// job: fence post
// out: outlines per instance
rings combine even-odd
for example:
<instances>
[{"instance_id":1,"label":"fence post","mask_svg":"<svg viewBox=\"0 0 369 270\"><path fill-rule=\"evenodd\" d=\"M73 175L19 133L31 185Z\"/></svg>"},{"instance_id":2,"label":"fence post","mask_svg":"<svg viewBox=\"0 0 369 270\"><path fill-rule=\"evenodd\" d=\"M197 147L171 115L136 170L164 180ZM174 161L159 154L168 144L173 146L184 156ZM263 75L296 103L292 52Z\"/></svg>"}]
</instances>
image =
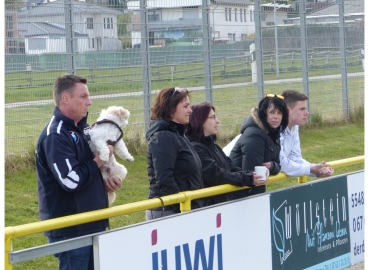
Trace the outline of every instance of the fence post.
<instances>
[{"instance_id":1,"label":"fence post","mask_svg":"<svg viewBox=\"0 0 369 270\"><path fill-rule=\"evenodd\" d=\"M294 52L292 52L291 57L291 69L293 67L294 63Z\"/></svg>"},{"instance_id":2,"label":"fence post","mask_svg":"<svg viewBox=\"0 0 369 270\"><path fill-rule=\"evenodd\" d=\"M347 65L346 44L346 31L345 26L344 5L344 0L340 0L339 3L339 30L340 48L341 70L342 92L342 103L344 112L346 115L347 119L350 119L349 109L348 94L347 73Z\"/></svg>"},{"instance_id":3,"label":"fence post","mask_svg":"<svg viewBox=\"0 0 369 270\"><path fill-rule=\"evenodd\" d=\"M143 82L144 114L145 132L147 131L149 126L150 120L151 96L151 83L150 66L149 43L148 21L147 8L147 0L140 0L140 12L141 34L141 46L142 64Z\"/></svg>"},{"instance_id":4,"label":"fence post","mask_svg":"<svg viewBox=\"0 0 369 270\"><path fill-rule=\"evenodd\" d=\"M225 57L222 57L222 74L225 74L226 73L225 62Z\"/></svg>"},{"instance_id":5,"label":"fence post","mask_svg":"<svg viewBox=\"0 0 369 270\"><path fill-rule=\"evenodd\" d=\"M310 97L309 92L310 94L309 87L309 75L308 58L307 37L306 11L306 3L304 0L300 0L299 4L300 26L301 51L302 61L302 71L303 81L304 93L308 98ZM307 102L307 109L310 113L310 99L308 99ZM309 114L309 123L311 123L311 114Z\"/></svg>"},{"instance_id":6,"label":"fence post","mask_svg":"<svg viewBox=\"0 0 369 270\"><path fill-rule=\"evenodd\" d=\"M64 12L65 18L65 30L66 46L66 50L67 68L68 74L76 74L75 57L74 46L75 38L74 40L73 23L73 9L72 0L65 0Z\"/></svg>"},{"instance_id":7,"label":"fence post","mask_svg":"<svg viewBox=\"0 0 369 270\"><path fill-rule=\"evenodd\" d=\"M32 87L32 69L31 64L28 64L27 62L26 67L26 72L28 73L29 77L29 87Z\"/></svg>"},{"instance_id":8,"label":"fence post","mask_svg":"<svg viewBox=\"0 0 369 270\"><path fill-rule=\"evenodd\" d=\"M261 19L261 15L260 0L255 0L254 3L254 8L255 30L255 51L256 71L256 75L258 91L258 100L260 101L264 96L264 82L263 49L262 34ZM251 47L250 50L251 52Z\"/></svg>"},{"instance_id":9,"label":"fence post","mask_svg":"<svg viewBox=\"0 0 369 270\"><path fill-rule=\"evenodd\" d=\"M206 101L212 103L213 103L213 95L212 76L211 53L211 43L210 26L209 15L210 9L208 5L208 0L202 0L202 13L203 35L203 45L204 57L205 81L206 97Z\"/></svg>"}]
</instances>

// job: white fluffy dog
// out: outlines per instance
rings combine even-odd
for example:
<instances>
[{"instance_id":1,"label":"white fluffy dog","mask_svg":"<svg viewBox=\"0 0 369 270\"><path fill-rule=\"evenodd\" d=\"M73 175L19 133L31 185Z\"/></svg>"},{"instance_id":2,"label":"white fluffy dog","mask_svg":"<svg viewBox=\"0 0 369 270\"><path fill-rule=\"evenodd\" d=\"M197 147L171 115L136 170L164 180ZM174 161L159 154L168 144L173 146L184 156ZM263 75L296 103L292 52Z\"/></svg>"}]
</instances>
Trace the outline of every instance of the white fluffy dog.
<instances>
[{"instance_id":1,"label":"white fluffy dog","mask_svg":"<svg viewBox=\"0 0 369 270\"><path fill-rule=\"evenodd\" d=\"M131 162L135 160L129 152L122 138L123 134L122 128L128 124L128 119L130 115L129 111L120 106L109 106L106 110L102 110L97 122L92 125L89 133L90 139L89 145L93 153L98 152L100 153L100 159L105 162L100 168L100 170L104 179L111 177L116 177L123 181L127 173L127 169L121 164L117 162L113 154L109 159L109 153L108 144L114 145L114 153L118 155L122 159ZM108 192L109 205L113 203L116 197L115 192Z\"/></svg>"}]
</instances>

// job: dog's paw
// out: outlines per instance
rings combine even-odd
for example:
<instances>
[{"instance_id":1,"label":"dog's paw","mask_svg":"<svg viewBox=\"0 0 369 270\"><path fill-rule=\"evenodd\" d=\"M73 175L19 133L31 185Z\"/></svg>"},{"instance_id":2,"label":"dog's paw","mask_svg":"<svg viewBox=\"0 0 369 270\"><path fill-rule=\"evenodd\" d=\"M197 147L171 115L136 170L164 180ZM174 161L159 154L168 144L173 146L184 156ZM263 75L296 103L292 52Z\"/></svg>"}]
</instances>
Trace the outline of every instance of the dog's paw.
<instances>
[{"instance_id":1,"label":"dog's paw","mask_svg":"<svg viewBox=\"0 0 369 270\"><path fill-rule=\"evenodd\" d=\"M125 160L129 162L133 162L134 160L133 156L131 156L125 159Z\"/></svg>"},{"instance_id":2,"label":"dog's paw","mask_svg":"<svg viewBox=\"0 0 369 270\"><path fill-rule=\"evenodd\" d=\"M99 157L101 161L106 162L109 160L109 152L108 154L100 153Z\"/></svg>"}]
</instances>

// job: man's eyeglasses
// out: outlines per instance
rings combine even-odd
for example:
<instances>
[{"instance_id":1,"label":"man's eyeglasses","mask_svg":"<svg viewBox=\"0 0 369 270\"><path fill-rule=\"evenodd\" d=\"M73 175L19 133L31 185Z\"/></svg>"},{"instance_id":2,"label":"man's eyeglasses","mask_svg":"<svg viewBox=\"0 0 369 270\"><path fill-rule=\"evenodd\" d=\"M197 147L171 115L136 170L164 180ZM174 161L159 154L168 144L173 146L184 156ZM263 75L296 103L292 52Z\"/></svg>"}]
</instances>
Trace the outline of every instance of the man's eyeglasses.
<instances>
[{"instance_id":1,"label":"man's eyeglasses","mask_svg":"<svg viewBox=\"0 0 369 270\"><path fill-rule=\"evenodd\" d=\"M282 100L284 100L284 97L280 95L272 94L269 94L265 95L265 97L272 98L276 97Z\"/></svg>"},{"instance_id":2,"label":"man's eyeglasses","mask_svg":"<svg viewBox=\"0 0 369 270\"><path fill-rule=\"evenodd\" d=\"M179 93L187 89L176 87L175 86L173 93L170 98L171 99L177 91L178 93L179 91Z\"/></svg>"}]
</instances>

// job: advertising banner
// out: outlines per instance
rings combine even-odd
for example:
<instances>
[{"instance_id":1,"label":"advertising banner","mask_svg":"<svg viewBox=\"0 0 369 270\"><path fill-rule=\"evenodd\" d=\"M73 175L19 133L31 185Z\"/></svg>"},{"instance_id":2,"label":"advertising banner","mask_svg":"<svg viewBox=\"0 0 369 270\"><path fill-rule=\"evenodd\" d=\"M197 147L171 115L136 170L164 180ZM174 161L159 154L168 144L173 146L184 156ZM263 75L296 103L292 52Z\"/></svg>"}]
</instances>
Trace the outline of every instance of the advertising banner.
<instances>
[{"instance_id":1,"label":"advertising banner","mask_svg":"<svg viewBox=\"0 0 369 270\"><path fill-rule=\"evenodd\" d=\"M95 241L95 269L125 269L166 270L190 270L200 269L217 270L240 269L271 269L271 255L270 242L265 240L270 238L269 194L254 197L254 198L207 208L139 224L135 226L104 233L98 236Z\"/></svg>"},{"instance_id":2,"label":"advertising banner","mask_svg":"<svg viewBox=\"0 0 369 270\"><path fill-rule=\"evenodd\" d=\"M326 180L322 180L309 184L302 185L295 188L291 188L271 193L270 199L272 259L273 269L341 269L350 266L350 234L348 210L349 198L348 197L346 176L337 176Z\"/></svg>"},{"instance_id":3,"label":"advertising banner","mask_svg":"<svg viewBox=\"0 0 369 270\"><path fill-rule=\"evenodd\" d=\"M364 239L364 226L365 222L364 211L364 205L365 201L364 196L364 171L356 174L350 175L347 176L349 213L351 248L351 264L353 265L362 261L364 261L365 250Z\"/></svg>"}]
</instances>

